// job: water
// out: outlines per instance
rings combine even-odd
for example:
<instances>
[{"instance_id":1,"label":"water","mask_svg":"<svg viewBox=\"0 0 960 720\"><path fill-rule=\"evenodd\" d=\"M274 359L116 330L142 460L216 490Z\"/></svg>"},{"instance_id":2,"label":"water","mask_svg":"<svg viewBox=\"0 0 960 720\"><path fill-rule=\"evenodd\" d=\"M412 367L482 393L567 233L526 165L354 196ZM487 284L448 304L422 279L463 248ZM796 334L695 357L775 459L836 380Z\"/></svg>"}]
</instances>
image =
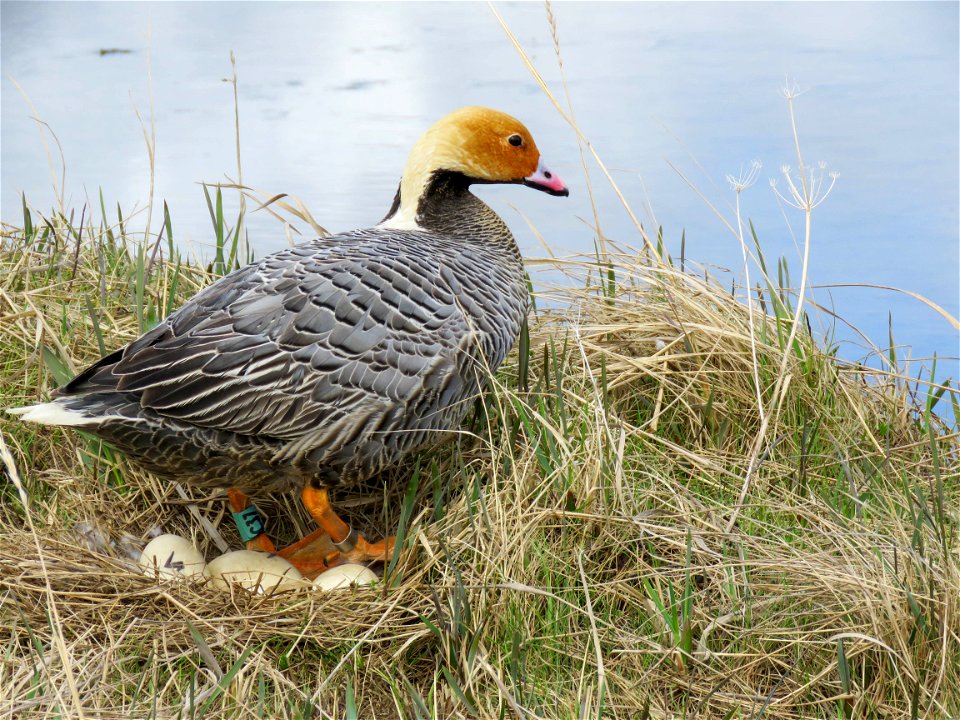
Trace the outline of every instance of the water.
<instances>
[{"instance_id":1,"label":"water","mask_svg":"<svg viewBox=\"0 0 960 720\"><path fill-rule=\"evenodd\" d=\"M129 3L2 3L2 179L0 217L19 224L21 190L38 210L52 207L56 197L40 135L14 79L58 138L66 161L67 207L99 206L98 194L130 211L149 196L148 156L135 109L148 119L152 102L156 133L156 197L169 202L177 243L209 258L210 223L199 183L236 178L234 115L229 51L237 55L243 180L268 195L284 192L299 196L323 226L338 231L376 223L389 206L410 145L430 122L462 104L485 104L510 112L529 125L548 164L569 182L572 197L562 200L516 187L482 187L478 192L511 224L526 255L544 255L527 218L558 253L590 251L596 237L575 138L534 82L485 4ZM797 165L786 102L779 93L787 77L808 91L795 102L805 161L823 160L841 173L834 191L814 213L810 276L813 285L860 283L901 287L920 293L957 317L960 280L957 3L561 4L556 12L567 83L579 123L648 230L663 224L668 247L677 256L683 231L688 259L740 273L740 244L686 181L693 183L730 222L734 195L724 178L759 159L763 164L758 183L743 194L744 214L753 219L769 261L783 254L798 279L802 215L777 201L768 184L784 164ZM958 356L958 334L942 317L915 299L885 290L819 289L815 296L885 347L889 315L902 357ZM530 3L497 6L551 87L564 96L543 5ZM604 233L639 246L638 233L595 167L591 167ZM276 222L261 212L249 218L250 239L259 254L280 248L288 242ZM856 333L840 325L841 354L852 361L868 354ZM958 362L938 362L938 375L958 376Z\"/></svg>"}]
</instances>

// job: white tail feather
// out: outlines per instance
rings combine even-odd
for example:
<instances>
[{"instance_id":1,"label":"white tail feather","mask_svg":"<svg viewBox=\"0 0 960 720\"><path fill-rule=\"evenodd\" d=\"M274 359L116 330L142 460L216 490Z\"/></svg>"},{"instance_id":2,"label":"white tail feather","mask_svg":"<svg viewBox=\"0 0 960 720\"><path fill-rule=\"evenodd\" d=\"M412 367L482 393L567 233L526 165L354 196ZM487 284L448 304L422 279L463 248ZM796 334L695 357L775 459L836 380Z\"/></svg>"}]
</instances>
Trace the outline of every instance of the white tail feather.
<instances>
[{"instance_id":1,"label":"white tail feather","mask_svg":"<svg viewBox=\"0 0 960 720\"><path fill-rule=\"evenodd\" d=\"M86 415L81 411L72 409L54 401L29 406L7 409L8 413L19 416L21 420L47 425L60 426L77 426L94 425L100 423L106 418Z\"/></svg>"}]
</instances>

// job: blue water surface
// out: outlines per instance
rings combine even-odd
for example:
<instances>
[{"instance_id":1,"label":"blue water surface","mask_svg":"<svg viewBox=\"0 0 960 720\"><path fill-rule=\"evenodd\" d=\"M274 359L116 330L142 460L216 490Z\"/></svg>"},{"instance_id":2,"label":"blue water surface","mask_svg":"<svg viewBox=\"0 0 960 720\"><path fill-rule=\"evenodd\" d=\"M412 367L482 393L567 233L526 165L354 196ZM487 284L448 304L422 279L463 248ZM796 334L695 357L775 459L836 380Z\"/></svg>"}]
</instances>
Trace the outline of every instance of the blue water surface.
<instances>
[{"instance_id":1,"label":"blue water surface","mask_svg":"<svg viewBox=\"0 0 960 720\"><path fill-rule=\"evenodd\" d=\"M237 179L230 54L237 55L243 181L269 195L284 192L299 196L323 226L338 231L377 222L388 208L410 146L431 121L464 104L491 105L520 117L531 129L546 160L572 187L565 201L516 187L483 187L479 191L511 225L526 255L544 255L530 222L557 253L592 251L597 236L575 134L563 121L527 70L486 3L81 3L4 1L0 6L2 149L0 215L6 223L21 223L20 194L42 212L54 207L61 173L56 146L49 140L55 167L52 174L31 105L58 139L66 164L64 203L78 214L86 202L99 214L99 193L129 214L149 198L149 159L137 110L156 135L155 197L168 201L179 245L210 258L211 225L199 183ZM958 3L650 3L559 3L553 6L569 97L578 122L648 231L663 225L668 250L678 256L683 232L686 256L731 281L742 278L741 244L713 209L734 225L734 194L726 179L762 162L756 184L742 193L743 217L753 220L769 262L783 255L799 280L803 214L778 200L768 181L786 191L781 166L798 164L784 87L802 89L794 104L805 163L840 173L835 188L813 214L810 280L816 287L850 283L892 286L920 293L955 317L960 313L958 17ZM886 350L889 323L914 376L938 353L938 377L958 376L958 332L940 315L910 296L873 288L817 289L814 295ZM538 3L496 5L549 86L565 104L566 97L545 7ZM603 233L619 242L640 246L640 235L592 160L589 164ZM257 254L276 250L289 242L277 221L260 212L249 218L250 239ZM878 361L858 334L841 324L835 331L844 359ZM816 329L831 334L830 317L820 317ZM140 213L130 224L141 232L147 217Z\"/></svg>"}]
</instances>

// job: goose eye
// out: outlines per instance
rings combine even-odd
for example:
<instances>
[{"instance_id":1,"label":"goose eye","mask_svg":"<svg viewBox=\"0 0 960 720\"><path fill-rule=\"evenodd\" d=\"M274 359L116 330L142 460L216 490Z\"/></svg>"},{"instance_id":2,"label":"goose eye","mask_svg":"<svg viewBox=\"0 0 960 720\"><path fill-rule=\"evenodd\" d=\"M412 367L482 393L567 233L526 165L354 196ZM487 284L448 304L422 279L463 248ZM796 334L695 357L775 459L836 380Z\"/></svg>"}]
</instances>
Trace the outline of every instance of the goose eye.
<instances>
[{"instance_id":1,"label":"goose eye","mask_svg":"<svg viewBox=\"0 0 960 720\"><path fill-rule=\"evenodd\" d=\"M509 137L508 141L512 146L517 147L522 146L523 142L522 137L518 134L514 134Z\"/></svg>"}]
</instances>

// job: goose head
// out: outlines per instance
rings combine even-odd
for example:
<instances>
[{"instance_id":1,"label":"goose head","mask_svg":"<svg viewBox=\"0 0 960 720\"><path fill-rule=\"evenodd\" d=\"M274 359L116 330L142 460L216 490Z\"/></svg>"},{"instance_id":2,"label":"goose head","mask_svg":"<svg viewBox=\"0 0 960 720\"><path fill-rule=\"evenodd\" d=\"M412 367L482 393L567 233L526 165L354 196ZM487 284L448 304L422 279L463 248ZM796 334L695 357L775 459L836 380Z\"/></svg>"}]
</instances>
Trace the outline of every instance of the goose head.
<instances>
[{"instance_id":1,"label":"goose head","mask_svg":"<svg viewBox=\"0 0 960 720\"><path fill-rule=\"evenodd\" d=\"M442 118L426 131L412 149L400 183L399 202L389 224L416 223L417 207L439 177L456 178L464 187L478 183L488 184L493 183L521 184L557 196L567 196L570 192L562 179L545 165L531 133L520 121L505 113L482 107L471 106L460 109Z\"/></svg>"}]
</instances>

